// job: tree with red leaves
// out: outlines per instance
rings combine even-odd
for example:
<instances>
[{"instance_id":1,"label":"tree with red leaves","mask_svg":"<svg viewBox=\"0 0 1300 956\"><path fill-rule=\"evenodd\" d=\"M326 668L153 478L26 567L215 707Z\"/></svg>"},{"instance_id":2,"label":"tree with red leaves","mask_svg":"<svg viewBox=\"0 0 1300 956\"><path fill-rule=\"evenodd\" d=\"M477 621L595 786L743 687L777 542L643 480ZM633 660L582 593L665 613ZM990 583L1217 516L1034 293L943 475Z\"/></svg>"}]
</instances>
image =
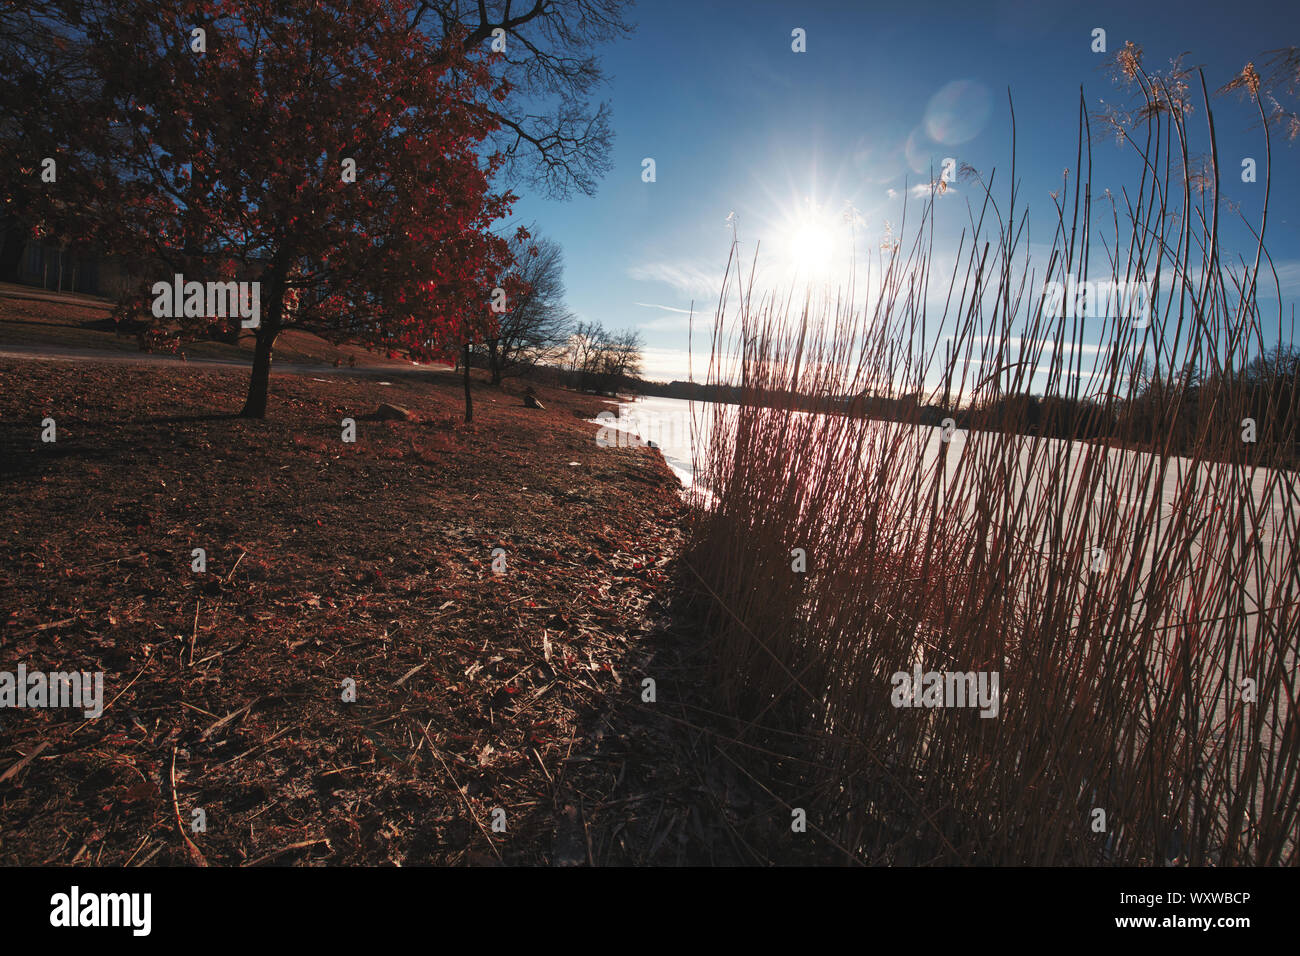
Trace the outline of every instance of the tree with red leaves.
<instances>
[{"instance_id":1,"label":"tree with red leaves","mask_svg":"<svg viewBox=\"0 0 1300 956\"><path fill-rule=\"evenodd\" d=\"M504 83L491 78L491 52L467 52L462 38L451 32L441 55L431 63L427 38L409 27L419 5L411 0L94 0L72 6L77 20L63 31L83 45L81 81L94 97L47 108L45 121L63 135L57 188L47 189L41 217L64 233L134 257L149 272L128 309L146 315L154 284L174 279L259 281L260 301L252 378L242 415L265 417L273 346L284 329L302 328L338 341L355 341L421 360L448 356L491 330L493 290L508 261L507 243L488 229L508 212L514 196L493 193L490 182L501 158L481 155L492 127L458 104L509 93ZM212 325L213 316L175 316L187 332Z\"/></svg>"}]
</instances>

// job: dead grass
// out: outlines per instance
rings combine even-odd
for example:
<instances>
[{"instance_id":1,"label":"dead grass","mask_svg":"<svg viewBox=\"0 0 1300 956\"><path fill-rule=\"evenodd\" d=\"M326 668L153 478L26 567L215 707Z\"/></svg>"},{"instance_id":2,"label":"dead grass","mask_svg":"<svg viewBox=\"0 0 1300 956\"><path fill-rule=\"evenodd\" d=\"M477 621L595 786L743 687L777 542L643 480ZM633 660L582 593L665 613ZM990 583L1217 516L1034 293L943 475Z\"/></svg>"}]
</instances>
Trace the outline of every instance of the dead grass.
<instances>
[{"instance_id":1,"label":"dead grass","mask_svg":"<svg viewBox=\"0 0 1300 956\"><path fill-rule=\"evenodd\" d=\"M597 447L590 418L600 404L564 392L541 390L545 413L524 409L518 395L478 388L473 425L462 422L457 381L448 374L424 381L274 375L272 411L266 422L237 419L248 371L0 360L0 449L7 506L0 532L0 660L6 668L103 670L107 710L97 721L61 710L0 710L0 862L7 864L412 864L594 862L699 858L702 850L655 836L701 801L672 757L676 743L640 711L640 679L648 666L671 685L672 642L665 644L669 575L682 505L672 476L653 452ZM384 424L363 420L383 400L409 407L416 420ZM57 420L58 442L41 443L39 421L48 414ZM340 419L357 418L357 444L340 442ZM207 549L207 573L190 570L194 547ZM494 808L506 810L507 832L490 830ZM493 574L492 550L506 552L507 574ZM340 700L345 677L356 681L356 703ZM196 808L206 812L206 833L189 827Z\"/></svg>"},{"instance_id":2,"label":"dead grass","mask_svg":"<svg viewBox=\"0 0 1300 956\"><path fill-rule=\"evenodd\" d=\"M1272 467L1265 447L1242 442L1243 393L1220 375L1206 406L1215 408L1180 458L1167 431L1156 430L1134 451L1027 436L1014 419L1003 432L968 432L944 442L938 428L846 416L837 396L921 394L945 408L1025 392L1034 367L1050 366L1046 395L1096 398L1095 415L1115 414L1108 397L1136 387L1144 360L1166 370L1192 363L1238 371L1264 348L1270 323L1254 294L1270 262L1262 248L1233 272L1219 256L1215 191L1165 192L1167 161L1176 170L1187 138L1211 133L1178 110L1157 110L1131 145L1139 191L1113 221L1090 221L1091 168L1086 127L1080 133L1082 168L1057 206L1060 223L1048 261L1030 263L1022 248L1026 214L1012 187L977 189L954 272L933 273L934 196L891 248L867 264L856 288L799 299L755 296L732 264L714 326L712 380L740 382L749 396L827 396L822 415L801 411L807 400L713 411L713 442L694 470L713 497L701 496L685 559L711 639L719 710L734 716L730 741L716 744L791 808L802 808L833 859L876 864L1295 864L1300 803L1296 636L1300 631L1300 507L1294 473ZM1042 282L1089 275L1115 281L1161 273L1165 289L1147 330L1121 315L1090 326L1103 348L1083 351L1083 322L1043 311ZM998 672L1001 709L993 720L968 707L899 708L893 680L919 663L923 671ZM941 315L924 305L926 283L949 294ZM1098 277L1093 243L1105 234L1108 269ZM1166 88L1133 68L1148 98ZM1153 420L1172 421L1176 398L1165 398ZM807 573L797 571L795 548L807 552ZM1293 408L1281 438L1295 441ZM1179 224L1197 224L1190 239L1179 236Z\"/></svg>"}]
</instances>

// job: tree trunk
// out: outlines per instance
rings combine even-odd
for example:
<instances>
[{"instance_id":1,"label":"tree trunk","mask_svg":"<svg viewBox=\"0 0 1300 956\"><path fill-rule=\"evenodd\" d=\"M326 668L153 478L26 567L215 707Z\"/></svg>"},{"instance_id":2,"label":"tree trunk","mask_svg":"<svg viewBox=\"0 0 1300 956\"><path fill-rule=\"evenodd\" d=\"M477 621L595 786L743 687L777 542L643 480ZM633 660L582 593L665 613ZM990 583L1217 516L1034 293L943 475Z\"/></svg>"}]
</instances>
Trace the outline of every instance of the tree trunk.
<instances>
[{"instance_id":1,"label":"tree trunk","mask_svg":"<svg viewBox=\"0 0 1300 956\"><path fill-rule=\"evenodd\" d=\"M273 266L262 285L260 325L256 328L253 368L245 404L239 417L265 419L268 404L269 380L273 346L280 330L285 287L282 274Z\"/></svg>"},{"instance_id":2,"label":"tree trunk","mask_svg":"<svg viewBox=\"0 0 1300 956\"><path fill-rule=\"evenodd\" d=\"M4 222L3 234L0 238L0 281L17 282L23 253L26 243L27 231L17 217L11 217Z\"/></svg>"},{"instance_id":3,"label":"tree trunk","mask_svg":"<svg viewBox=\"0 0 1300 956\"><path fill-rule=\"evenodd\" d=\"M264 326L257 331L252 372L245 404L239 417L265 419L268 402L269 384L269 374L272 357L272 349L277 333Z\"/></svg>"},{"instance_id":4,"label":"tree trunk","mask_svg":"<svg viewBox=\"0 0 1300 956\"><path fill-rule=\"evenodd\" d=\"M470 376L470 347L467 343L463 348L463 355L462 362L464 370L465 419L466 422L472 422L472 402Z\"/></svg>"}]
</instances>

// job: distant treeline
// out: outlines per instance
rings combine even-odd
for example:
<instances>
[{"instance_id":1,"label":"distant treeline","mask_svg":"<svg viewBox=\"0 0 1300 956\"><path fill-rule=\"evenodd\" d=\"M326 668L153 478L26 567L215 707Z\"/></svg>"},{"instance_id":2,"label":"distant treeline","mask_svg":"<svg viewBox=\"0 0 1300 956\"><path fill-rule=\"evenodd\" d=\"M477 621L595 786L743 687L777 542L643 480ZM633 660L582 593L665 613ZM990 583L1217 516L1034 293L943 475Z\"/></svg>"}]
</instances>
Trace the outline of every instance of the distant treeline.
<instances>
[{"instance_id":1,"label":"distant treeline","mask_svg":"<svg viewBox=\"0 0 1300 956\"><path fill-rule=\"evenodd\" d=\"M735 386L677 381L666 383L626 379L620 383L626 392L694 401L769 406L942 427L949 418L957 430L1006 431L1069 440L1102 441L1119 445L1148 445L1154 436L1167 436L1168 452L1176 454L1192 448L1201 432L1222 433L1225 442L1255 442L1269 450L1268 458L1282 468L1300 465L1297 430L1300 396L1300 349L1281 344L1238 369L1206 372L1191 368L1170 372L1147 370L1137 378L1132 396L1103 399L1013 393L961 407L924 402L917 392L896 397L866 394L854 396L808 396ZM556 384L570 384L558 375Z\"/></svg>"}]
</instances>

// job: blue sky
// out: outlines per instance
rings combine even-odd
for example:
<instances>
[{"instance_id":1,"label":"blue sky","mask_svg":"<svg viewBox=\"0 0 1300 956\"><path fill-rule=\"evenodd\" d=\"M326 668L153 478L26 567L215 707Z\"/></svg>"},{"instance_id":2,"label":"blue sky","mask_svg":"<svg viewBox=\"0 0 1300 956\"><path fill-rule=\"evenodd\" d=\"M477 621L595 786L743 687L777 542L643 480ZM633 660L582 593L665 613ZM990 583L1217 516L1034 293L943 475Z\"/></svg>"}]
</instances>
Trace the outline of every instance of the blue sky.
<instances>
[{"instance_id":1,"label":"blue sky","mask_svg":"<svg viewBox=\"0 0 1300 956\"><path fill-rule=\"evenodd\" d=\"M602 49L616 136L612 169L594 197L552 201L525 194L515 207L514 221L533 222L565 248L567 302L578 316L616 329L639 328L646 339L647 378L686 378L686 311L695 300L697 336L709 326L730 241L727 216L735 212L746 259L761 240L760 269L779 282L794 268L826 279L817 262L847 263L848 231L840 216L846 202L858 211L858 246L879 244L886 220L898 227L905 190L927 181L946 156L999 176L995 191L1004 196L1010 167L1008 86L1017 110L1017 175L1031 212L1031 256L1050 243L1054 212L1048 192L1059 189L1064 168L1073 167L1079 86L1090 107L1127 100L1090 47L1093 28L1103 27L1111 54L1130 39L1143 46L1148 69L1188 50L1186 62L1203 66L1211 93L1266 50L1300 43L1300 2L1060 2L1056 0L815 2L645 0L631 12L638 31L630 38ZM1300 142L1274 141L1269 249L1284 275L1283 299L1300 290ZM1253 106L1232 95L1213 103L1225 180L1222 193L1254 221L1264 187L1239 182L1239 157L1252 156L1263 166L1262 133L1251 127ZM1094 129L1095 194L1134 183L1134 159ZM955 250L972 189L961 185L939 201L937 248ZM1248 252L1241 229L1227 230L1224 250ZM791 30L805 29L807 53L792 52ZM656 182L642 182L642 160L655 159Z\"/></svg>"}]
</instances>

